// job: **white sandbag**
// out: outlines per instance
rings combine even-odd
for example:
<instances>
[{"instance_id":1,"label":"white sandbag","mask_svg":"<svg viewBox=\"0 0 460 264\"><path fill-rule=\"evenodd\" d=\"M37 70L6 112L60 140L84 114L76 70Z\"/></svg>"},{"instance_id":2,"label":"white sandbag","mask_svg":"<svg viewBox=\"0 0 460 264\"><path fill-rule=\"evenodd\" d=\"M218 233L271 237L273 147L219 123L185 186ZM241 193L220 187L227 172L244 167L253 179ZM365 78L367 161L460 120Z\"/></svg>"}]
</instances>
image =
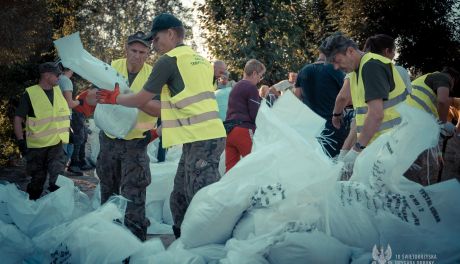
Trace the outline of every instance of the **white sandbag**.
<instances>
[{"instance_id":1,"label":"white sandbag","mask_svg":"<svg viewBox=\"0 0 460 264\"><path fill-rule=\"evenodd\" d=\"M173 234L171 225L165 224L163 222L163 214L164 200L160 200L162 201L153 201L146 204L146 216L149 220L150 221L150 225L147 230L148 235L149 234Z\"/></svg>"},{"instance_id":2,"label":"white sandbag","mask_svg":"<svg viewBox=\"0 0 460 264\"><path fill-rule=\"evenodd\" d=\"M232 264L269 263L265 258L265 257L273 246L285 240L286 234L292 232L309 232L313 231L315 227L298 222L289 222L282 225L265 234L245 240L238 240L234 238L227 241L225 248L227 250L227 254L226 258L221 260L221 263Z\"/></svg>"},{"instance_id":3,"label":"white sandbag","mask_svg":"<svg viewBox=\"0 0 460 264\"><path fill-rule=\"evenodd\" d=\"M157 238L152 238L142 243L141 249L137 252L132 255L129 262L133 264L147 264L151 263L154 258L154 254L155 255L166 250L165 249L161 239Z\"/></svg>"},{"instance_id":4,"label":"white sandbag","mask_svg":"<svg viewBox=\"0 0 460 264\"><path fill-rule=\"evenodd\" d=\"M147 154L149 158L150 162L151 163L155 163L159 160L157 160L158 147L159 143L159 139L158 138L156 139L147 145Z\"/></svg>"},{"instance_id":5,"label":"white sandbag","mask_svg":"<svg viewBox=\"0 0 460 264\"><path fill-rule=\"evenodd\" d=\"M66 67L71 69L82 77L95 85L99 88L113 90L116 82L120 84L120 93L129 93L129 82L110 65L94 57L84 49L78 32L77 32L54 41L55 45L62 63ZM106 105L98 104L95 109L94 118L96 125L101 129L117 138L122 138L127 135L136 124L138 109L125 107L120 105Z\"/></svg>"},{"instance_id":6,"label":"white sandbag","mask_svg":"<svg viewBox=\"0 0 460 264\"><path fill-rule=\"evenodd\" d=\"M119 138L124 138L135 126L137 118L138 110L137 108L132 108L126 107L119 105L101 104L97 104L94 114L94 118L96 126L105 132L114 137Z\"/></svg>"},{"instance_id":7,"label":"white sandbag","mask_svg":"<svg viewBox=\"0 0 460 264\"><path fill-rule=\"evenodd\" d=\"M173 222L172 213L170 207L170 197L166 197L168 198L164 201L163 212L163 216L162 214L163 222L166 224L171 225L175 224Z\"/></svg>"},{"instance_id":8,"label":"white sandbag","mask_svg":"<svg viewBox=\"0 0 460 264\"><path fill-rule=\"evenodd\" d=\"M195 247L212 243L221 244L226 242L230 237L234 228L242 213L249 208L251 197L258 188L267 184L281 183L286 191L286 197L293 196L299 191L309 185L321 183L338 177L340 165L332 162L324 153L316 138L320 134L325 121L315 114L289 92L288 92L278 100L277 106L270 108L263 104L259 110L256 122L258 128L255 133L253 152L245 157L223 177L220 181L203 188L195 195L186 213L181 228L181 237L186 247ZM319 184L321 191L325 192L333 186Z\"/></svg>"},{"instance_id":9,"label":"white sandbag","mask_svg":"<svg viewBox=\"0 0 460 264\"><path fill-rule=\"evenodd\" d=\"M439 128L433 118L422 111L402 105L397 108L402 117L402 123L393 130L381 136L360 154L354 167L354 172L349 183L337 183L337 189L328 196L328 209L330 213L326 220L329 224L330 234L346 244L363 248L367 251L371 251L374 245L390 245L392 251L404 254L416 252L431 253L435 251L443 252L443 257L446 263L459 257L460 246L456 234L460 234L460 226L458 222L460 215L460 206L456 201L460 200L460 184L454 180L426 187L410 181L402 176L412 163L422 151L436 144L439 132Z\"/></svg>"},{"instance_id":10,"label":"white sandbag","mask_svg":"<svg viewBox=\"0 0 460 264\"><path fill-rule=\"evenodd\" d=\"M59 225L33 238L34 244L43 251L50 253L58 251L69 256L69 263L111 263L120 262L141 249L142 244L138 238L133 235L130 231L114 221L116 219L122 219L124 215L124 211L126 207L126 200L121 197L114 197L98 209L71 222Z\"/></svg>"},{"instance_id":11,"label":"white sandbag","mask_svg":"<svg viewBox=\"0 0 460 264\"><path fill-rule=\"evenodd\" d=\"M89 122L89 128L92 132L88 137L87 143L88 143L90 147L90 152L86 155L88 155L91 162L94 166L97 162L97 158L100 151L100 147L99 138L100 129L95 125L94 119L89 119L88 124Z\"/></svg>"},{"instance_id":12,"label":"white sandbag","mask_svg":"<svg viewBox=\"0 0 460 264\"><path fill-rule=\"evenodd\" d=\"M151 181L150 185L147 188L146 197L146 201L150 202L153 201L162 201L169 197L172 191L174 183L174 178L176 174L178 164L179 160L175 161L167 161L159 163L150 163Z\"/></svg>"},{"instance_id":13,"label":"white sandbag","mask_svg":"<svg viewBox=\"0 0 460 264\"><path fill-rule=\"evenodd\" d=\"M35 201L29 200L27 193L18 190L14 185L10 184L5 187L7 192L8 198L7 204L10 217L20 230L30 237L32 237L39 233L73 218L74 209L74 185L73 181L63 176L59 176L57 183L60 187L59 189L54 192L48 194Z\"/></svg>"},{"instance_id":14,"label":"white sandbag","mask_svg":"<svg viewBox=\"0 0 460 264\"><path fill-rule=\"evenodd\" d=\"M254 214L261 211L266 209L253 209L255 210L251 210L245 211L236 225L232 232L232 237L239 240L244 240L251 236L255 234L255 218Z\"/></svg>"},{"instance_id":15,"label":"white sandbag","mask_svg":"<svg viewBox=\"0 0 460 264\"><path fill-rule=\"evenodd\" d=\"M34 246L32 242L29 237L22 233L15 225L11 224L7 224L0 220L0 259L2 263L9 264L22 263L23 259L30 255L34 252Z\"/></svg>"},{"instance_id":16,"label":"white sandbag","mask_svg":"<svg viewBox=\"0 0 460 264\"><path fill-rule=\"evenodd\" d=\"M180 239L173 241L173 243L168 247L167 251L161 252L157 254L152 257L150 263L153 264L183 264L181 263L190 264L207 264L206 260L201 256L192 252L192 251L184 249L184 247Z\"/></svg>"},{"instance_id":17,"label":"white sandbag","mask_svg":"<svg viewBox=\"0 0 460 264\"><path fill-rule=\"evenodd\" d=\"M291 233L287 233L284 238L284 241L278 243L271 248L267 257L268 261L272 264L282 264L286 263L293 264L316 263L341 263L346 264L350 263L350 259L352 254L351 248L343 244L336 239L318 231L312 231L314 232Z\"/></svg>"}]
</instances>

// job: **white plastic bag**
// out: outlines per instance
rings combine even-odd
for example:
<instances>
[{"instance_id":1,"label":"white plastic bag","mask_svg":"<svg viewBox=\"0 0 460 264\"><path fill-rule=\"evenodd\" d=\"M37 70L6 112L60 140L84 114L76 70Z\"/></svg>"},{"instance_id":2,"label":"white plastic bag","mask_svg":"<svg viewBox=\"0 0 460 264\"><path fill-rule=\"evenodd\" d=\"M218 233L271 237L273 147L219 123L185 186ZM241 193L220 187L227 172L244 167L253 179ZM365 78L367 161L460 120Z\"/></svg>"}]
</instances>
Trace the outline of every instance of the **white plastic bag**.
<instances>
[{"instance_id":1,"label":"white plastic bag","mask_svg":"<svg viewBox=\"0 0 460 264\"><path fill-rule=\"evenodd\" d=\"M29 237L24 234L15 226L11 224L6 224L0 220L0 258L2 262L6 264L12 263L22 263L22 260L34 252L34 246L32 242Z\"/></svg>"},{"instance_id":2,"label":"white plastic bag","mask_svg":"<svg viewBox=\"0 0 460 264\"><path fill-rule=\"evenodd\" d=\"M42 197L35 201L29 200L27 193L20 191L13 185L7 185L6 188L8 199L7 203L8 211L13 222L17 225L20 230L30 237L32 237L48 229L71 219L74 212L74 185L73 181L63 176L59 176L57 182L60 187L59 189Z\"/></svg>"},{"instance_id":3,"label":"white plastic bag","mask_svg":"<svg viewBox=\"0 0 460 264\"><path fill-rule=\"evenodd\" d=\"M94 57L84 49L78 32L77 32L54 41L55 45L62 63L66 67L71 69L82 77L95 85L99 88L113 90L116 82L120 84L120 93L129 93L129 84L127 80L110 65ZM96 125L101 129L113 136L118 138L122 138L127 135L136 124L138 108L130 108L118 105L104 105L98 104L95 109L94 118Z\"/></svg>"},{"instance_id":4,"label":"white plastic bag","mask_svg":"<svg viewBox=\"0 0 460 264\"><path fill-rule=\"evenodd\" d=\"M59 225L33 238L34 244L43 251L52 254L56 252L60 254L67 255L69 263L111 263L120 262L141 249L142 244L138 238L133 235L130 231L114 221L114 219L123 219L126 206L126 200L121 197L114 197L98 209L71 222ZM58 255L53 255L55 260Z\"/></svg>"},{"instance_id":5,"label":"white plastic bag","mask_svg":"<svg viewBox=\"0 0 460 264\"><path fill-rule=\"evenodd\" d=\"M334 187L318 183L330 182L330 179L337 179L340 168L340 164L334 164L324 153L316 138L321 132L325 121L307 108L291 93L288 92L278 100L278 104L271 108L263 104L259 110L256 122L258 127L255 134L253 151L243 159L224 176L220 181L203 188L195 195L187 211L181 227L181 237L185 247L195 247L212 243L224 243L231 237L232 231L244 211L250 207L250 198L260 186L275 183L281 183L285 190L286 197L295 196L297 192L309 185L317 185L324 192ZM296 115L291 114L296 111Z\"/></svg>"}]
</instances>

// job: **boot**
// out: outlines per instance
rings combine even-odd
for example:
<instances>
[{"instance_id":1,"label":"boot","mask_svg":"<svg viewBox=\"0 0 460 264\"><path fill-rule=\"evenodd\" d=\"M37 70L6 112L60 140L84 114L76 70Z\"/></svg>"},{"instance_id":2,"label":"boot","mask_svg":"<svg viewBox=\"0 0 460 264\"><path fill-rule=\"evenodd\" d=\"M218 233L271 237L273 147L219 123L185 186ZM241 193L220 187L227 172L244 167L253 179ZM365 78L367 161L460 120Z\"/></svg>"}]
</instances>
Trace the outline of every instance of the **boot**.
<instances>
[{"instance_id":1,"label":"boot","mask_svg":"<svg viewBox=\"0 0 460 264\"><path fill-rule=\"evenodd\" d=\"M174 234L176 239L178 239L181 235L181 231L180 227L176 227L175 225L172 226L173 232Z\"/></svg>"}]
</instances>

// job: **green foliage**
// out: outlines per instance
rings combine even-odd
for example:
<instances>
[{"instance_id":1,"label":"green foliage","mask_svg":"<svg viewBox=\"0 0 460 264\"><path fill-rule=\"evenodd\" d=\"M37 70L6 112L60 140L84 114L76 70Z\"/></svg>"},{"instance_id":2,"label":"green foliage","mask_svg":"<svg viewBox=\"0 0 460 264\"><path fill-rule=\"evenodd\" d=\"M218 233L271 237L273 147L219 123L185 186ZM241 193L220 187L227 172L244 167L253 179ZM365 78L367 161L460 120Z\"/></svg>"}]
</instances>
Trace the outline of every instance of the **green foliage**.
<instances>
[{"instance_id":1,"label":"green foliage","mask_svg":"<svg viewBox=\"0 0 460 264\"><path fill-rule=\"evenodd\" d=\"M238 0L234 1L226 0L210 0L198 7L201 12L199 17L205 30L203 34L212 55L227 62L231 71L236 72L241 76L246 62L252 58L256 58L265 64L267 71L265 80L271 83L287 78L287 72L296 71L306 62L313 58L316 44L315 36L310 25L315 22L314 26L323 30L324 26L311 16L313 5L306 1L272 1Z\"/></svg>"},{"instance_id":2,"label":"green foliage","mask_svg":"<svg viewBox=\"0 0 460 264\"><path fill-rule=\"evenodd\" d=\"M11 106L8 101L0 100L0 139L1 137L0 144L0 165L1 167L9 165L13 157L17 157L19 154L18 150L13 139L12 114L11 116L12 110Z\"/></svg>"},{"instance_id":3,"label":"green foliage","mask_svg":"<svg viewBox=\"0 0 460 264\"><path fill-rule=\"evenodd\" d=\"M128 36L138 31L142 31L146 32L150 30L153 17L161 13L166 12L177 14L186 24L190 22L191 13L190 9L184 7L181 1L177 0L142 1L130 0L120 1L122 0L86 0L79 10L77 16L78 26L84 47L94 56L104 61L109 62L114 59L120 58L124 56L125 42Z\"/></svg>"},{"instance_id":4,"label":"green foliage","mask_svg":"<svg viewBox=\"0 0 460 264\"><path fill-rule=\"evenodd\" d=\"M430 72L441 69L445 65L460 67L460 44L458 34L458 26L455 21L459 22L458 10L453 9L454 5L460 5L456 0L408 0L404 1L394 0L344 0L340 1L326 0L327 11L331 20L338 29L352 37L362 46L367 38L372 35L382 33L387 34L397 39L399 55L398 62L404 66L412 68L414 72Z\"/></svg>"}]
</instances>

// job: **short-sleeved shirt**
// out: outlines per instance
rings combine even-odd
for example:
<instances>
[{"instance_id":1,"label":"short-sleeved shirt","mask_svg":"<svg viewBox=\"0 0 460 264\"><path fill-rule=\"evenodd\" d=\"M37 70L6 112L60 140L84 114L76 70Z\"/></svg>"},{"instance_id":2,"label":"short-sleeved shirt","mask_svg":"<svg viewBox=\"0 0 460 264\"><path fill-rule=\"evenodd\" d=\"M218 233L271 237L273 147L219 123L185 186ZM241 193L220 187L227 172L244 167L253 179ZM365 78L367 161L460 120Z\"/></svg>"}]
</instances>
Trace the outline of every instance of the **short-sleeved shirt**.
<instances>
[{"instance_id":1,"label":"short-sleeved shirt","mask_svg":"<svg viewBox=\"0 0 460 264\"><path fill-rule=\"evenodd\" d=\"M335 70L331 64L325 64L321 62L316 62L318 63L309 64L303 67L298 74L295 86L301 88L302 102L312 109L315 113L328 120L331 119L336 97L342 87L345 74L341 71Z\"/></svg>"},{"instance_id":2,"label":"short-sleeved shirt","mask_svg":"<svg viewBox=\"0 0 460 264\"><path fill-rule=\"evenodd\" d=\"M363 65L362 69L362 73L365 96L365 100L366 102L377 99L388 100L389 96L389 93L395 89L395 83L393 77L392 69L391 65L387 64L375 59L371 59ZM357 69L356 73L358 78L360 73L359 73Z\"/></svg>"},{"instance_id":3,"label":"short-sleeved shirt","mask_svg":"<svg viewBox=\"0 0 460 264\"><path fill-rule=\"evenodd\" d=\"M177 57L171 57L164 53L158 60L153 67L152 72L149 77L146 83L144 84L143 89L152 93L156 94L160 94L162 89L165 84L168 85L171 95L171 97L176 95L185 89L185 85L177 65Z\"/></svg>"},{"instance_id":4,"label":"short-sleeved shirt","mask_svg":"<svg viewBox=\"0 0 460 264\"><path fill-rule=\"evenodd\" d=\"M35 117L34 111L31 102L29 95L26 91L20 99L18 107L16 108L15 115L24 118L26 118L26 116L33 117ZM53 89L49 89L51 90L43 90L47 96L50 101L51 104L53 104L54 97L54 93Z\"/></svg>"},{"instance_id":5,"label":"short-sleeved shirt","mask_svg":"<svg viewBox=\"0 0 460 264\"><path fill-rule=\"evenodd\" d=\"M444 73L443 73L438 72L427 75L427 76L424 82L428 86L433 90L436 95L437 93L437 89L441 87L446 87L450 89L451 83L450 84L450 79L448 75Z\"/></svg>"},{"instance_id":6,"label":"short-sleeved shirt","mask_svg":"<svg viewBox=\"0 0 460 264\"><path fill-rule=\"evenodd\" d=\"M62 74L59 76L58 83L58 84L62 92L68 91L73 92L73 85L71 80L66 75Z\"/></svg>"},{"instance_id":7,"label":"short-sleeved shirt","mask_svg":"<svg viewBox=\"0 0 460 264\"><path fill-rule=\"evenodd\" d=\"M255 122L261 100L258 91L257 86L246 80L241 80L234 86L230 93L228 103L228 107L227 111L226 120L236 120L244 122L238 126L246 128L255 129Z\"/></svg>"}]
</instances>

